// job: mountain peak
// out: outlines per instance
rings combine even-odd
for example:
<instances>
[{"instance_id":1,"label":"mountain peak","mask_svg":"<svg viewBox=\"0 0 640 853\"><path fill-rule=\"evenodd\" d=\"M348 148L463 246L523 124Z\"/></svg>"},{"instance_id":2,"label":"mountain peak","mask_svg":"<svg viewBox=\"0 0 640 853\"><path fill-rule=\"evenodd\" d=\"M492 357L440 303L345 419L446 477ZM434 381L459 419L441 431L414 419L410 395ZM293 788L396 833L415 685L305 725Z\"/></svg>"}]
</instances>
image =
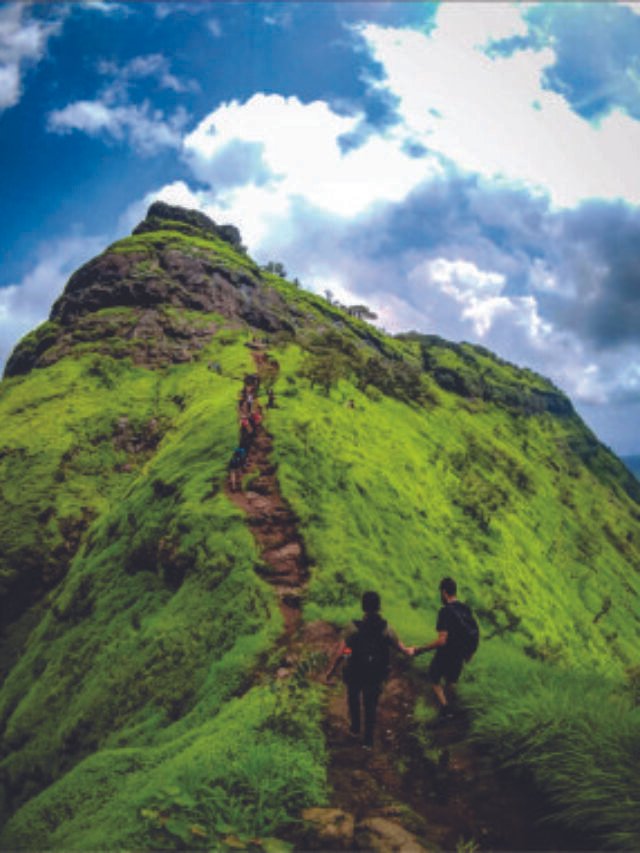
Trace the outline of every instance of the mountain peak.
<instances>
[{"instance_id":1,"label":"mountain peak","mask_svg":"<svg viewBox=\"0 0 640 853\"><path fill-rule=\"evenodd\" d=\"M235 249L244 253L245 249L242 244L240 232L235 226L229 224L219 225L201 211L168 204L161 201L156 201L149 207L145 219L133 230L132 234L137 235L164 229L170 226L171 230L178 231L195 236L195 232L200 232L203 237L211 236L216 237L230 244Z\"/></svg>"},{"instance_id":2,"label":"mountain peak","mask_svg":"<svg viewBox=\"0 0 640 853\"><path fill-rule=\"evenodd\" d=\"M266 331L293 330L295 309L274 288L267 285L259 267L247 254L238 229L231 224L219 225L200 211L155 202L130 236L118 241L74 272L53 307L48 321L22 340L8 359L4 376L23 374L35 367L47 367L72 351L89 347L117 357L129 356L137 363L151 366L190 360L213 333L214 325L224 321ZM184 311L209 315L196 323L185 316Z\"/></svg>"}]
</instances>

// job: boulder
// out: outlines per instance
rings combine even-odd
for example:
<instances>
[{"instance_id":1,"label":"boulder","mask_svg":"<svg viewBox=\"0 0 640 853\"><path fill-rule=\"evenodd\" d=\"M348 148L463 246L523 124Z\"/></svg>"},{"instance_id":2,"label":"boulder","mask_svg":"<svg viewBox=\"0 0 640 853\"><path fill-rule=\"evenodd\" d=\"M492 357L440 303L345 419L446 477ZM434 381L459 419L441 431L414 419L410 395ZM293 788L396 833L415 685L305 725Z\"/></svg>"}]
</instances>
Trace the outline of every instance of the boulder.
<instances>
[{"instance_id":1,"label":"boulder","mask_svg":"<svg viewBox=\"0 0 640 853\"><path fill-rule=\"evenodd\" d=\"M426 853L426 848L419 843L415 836L398 823L383 817L371 817L360 822L357 826L355 832L355 839L358 849L374 851L378 853Z\"/></svg>"},{"instance_id":2,"label":"boulder","mask_svg":"<svg viewBox=\"0 0 640 853\"><path fill-rule=\"evenodd\" d=\"M354 841L354 829L355 823L353 815L336 808L324 808L316 807L305 809L302 813L303 820L308 824L313 835L317 840L331 846L332 849L353 849Z\"/></svg>"}]
</instances>

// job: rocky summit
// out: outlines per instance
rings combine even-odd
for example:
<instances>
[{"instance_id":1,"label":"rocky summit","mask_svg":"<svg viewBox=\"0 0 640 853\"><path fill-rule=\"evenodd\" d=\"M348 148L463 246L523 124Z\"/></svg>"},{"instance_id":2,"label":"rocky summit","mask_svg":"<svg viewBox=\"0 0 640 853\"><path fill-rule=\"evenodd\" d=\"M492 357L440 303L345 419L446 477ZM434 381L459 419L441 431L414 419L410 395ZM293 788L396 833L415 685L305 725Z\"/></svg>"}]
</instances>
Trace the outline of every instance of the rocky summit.
<instances>
[{"instance_id":1,"label":"rocky summit","mask_svg":"<svg viewBox=\"0 0 640 853\"><path fill-rule=\"evenodd\" d=\"M568 398L547 379L476 346L412 332L392 337L362 318L375 319L366 306L339 306L288 280L277 261L260 268L249 256L234 226L218 225L201 213L156 203L136 230L74 273L45 323L21 340L7 364L0 394L0 849L252 850L273 853L295 849L638 849L640 845L640 671L638 660L640 577L640 483L580 420ZM453 576L480 626L479 650L463 669L451 717L439 718L425 675L430 656L396 658L381 698L373 752L348 735L344 686L323 679L337 642L359 614L361 594L375 588L382 597L382 613L407 645L429 644L436 636L440 579Z\"/></svg>"},{"instance_id":2,"label":"rocky summit","mask_svg":"<svg viewBox=\"0 0 640 853\"><path fill-rule=\"evenodd\" d=\"M229 225L218 226L204 214L157 202L150 207L146 219L134 229L133 237L115 243L72 275L59 299L54 304L48 321L35 338L29 338L18 346L7 362L5 376L12 376L50 365L69 352L76 343L103 342L105 352L109 350L109 340L133 341L129 351L135 363L147 365L188 360L215 332L215 323L205 326L189 324L171 314L170 308L217 314L226 319L247 323L257 329L267 331L292 330L294 318L285 300L272 288L265 288L260 270L247 256L237 229Z\"/></svg>"}]
</instances>

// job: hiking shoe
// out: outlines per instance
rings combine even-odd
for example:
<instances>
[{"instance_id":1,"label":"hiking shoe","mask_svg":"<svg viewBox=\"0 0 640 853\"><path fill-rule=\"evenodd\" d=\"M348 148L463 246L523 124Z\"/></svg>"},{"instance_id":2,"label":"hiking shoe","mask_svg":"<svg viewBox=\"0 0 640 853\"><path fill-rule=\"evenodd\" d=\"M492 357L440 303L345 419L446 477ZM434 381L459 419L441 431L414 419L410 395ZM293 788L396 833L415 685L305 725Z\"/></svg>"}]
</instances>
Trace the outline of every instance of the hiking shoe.
<instances>
[{"instance_id":1,"label":"hiking shoe","mask_svg":"<svg viewBox=\"0 0 640 853\"><path fill-rule=\"evenodd\" d=\"M444 722L452 720L455 716L454 712L449 705L440 708L438 716L438 722Z\"/></svg>"}]
</instances>

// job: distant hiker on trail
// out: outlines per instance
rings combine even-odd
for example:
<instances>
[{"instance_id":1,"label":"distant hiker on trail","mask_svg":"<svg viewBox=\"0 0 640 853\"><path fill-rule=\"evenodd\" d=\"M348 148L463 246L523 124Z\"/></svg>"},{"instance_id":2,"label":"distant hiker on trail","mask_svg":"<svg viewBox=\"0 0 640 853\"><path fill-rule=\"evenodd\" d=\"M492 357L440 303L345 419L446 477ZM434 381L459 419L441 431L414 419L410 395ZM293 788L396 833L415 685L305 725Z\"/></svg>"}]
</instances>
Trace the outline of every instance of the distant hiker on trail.
<instances>
[{"instance_id":1,"label":"distant hiker on trail","mask_svg":"<svg viewBox=\"0 0 640 853\"><path fill-rule=\"evenodd\" d=\"M413 648L413 652L416 656L430 650L437 650L428 670L427 677L431 684L439 705L440 719L448 719L454 716L450 704L455 684L459 679L464 663L469 661L477 648L479 640L478 626L469 607L457 600L457 583L449 577L442 579L439 586L442 606L438 614L436 626L438 637L430 643ZM444 688L440 683L444 679ZM447 698L447 688L450 695Z\"/></svg>"},{"instance_id":2,"label":"distant hiker on trail","mask_svg":"<svg viewBox=\"0 0 640 853\"><path fill-rule=\"evenodd\" d=\"M254 432L254 427L251 421L248 417L242 417L240 421L240 439L239 443L241 447L245 449L246 452L252 443Z\"/></svg>"},{"instance_id":3,"label":"distant hiker on trail","mask_svg":"<svg viewBox=\"0 0 640 853\"><path fill-rule=\"evenodd\" d=\"M261 423L262 419L262 415L259 406L251 413L251 417L250 419L253 425L254 431L258 428Z\"/></svg>"},{"instance_id":4,"label":"distant hiker on trail","mask_svg":"<svg viewBox=\"0 0 640 853\"><path fill-rule=\"evenodd\" d=\"M369 591L362 596L363 620L353 620L356 630L350 629L337 648L334 660L325 677L329 681L341 662L345 663L343 678L346 684L350 719L350 734L355 737L360 734L361 710L361 696L364 709L364 732L363 747L372 749L377 705L384 682L390 671L390 648L393 647L410 657L413 651L403 645L393 630L380 615L380 597L377 592Z\"/></svg>"},{"instance_id":5,"label":"distant hiker on trail","mask_svg":"<svg viewBox=\"0 0 640 853\"><path fill-rule=\"evenodd\" d=\"M234 451L229 465L230 479L230 490L235 492L241 490L241 474L246 462L246 449L239 445Z\"/></svg>"}]
</instances>

